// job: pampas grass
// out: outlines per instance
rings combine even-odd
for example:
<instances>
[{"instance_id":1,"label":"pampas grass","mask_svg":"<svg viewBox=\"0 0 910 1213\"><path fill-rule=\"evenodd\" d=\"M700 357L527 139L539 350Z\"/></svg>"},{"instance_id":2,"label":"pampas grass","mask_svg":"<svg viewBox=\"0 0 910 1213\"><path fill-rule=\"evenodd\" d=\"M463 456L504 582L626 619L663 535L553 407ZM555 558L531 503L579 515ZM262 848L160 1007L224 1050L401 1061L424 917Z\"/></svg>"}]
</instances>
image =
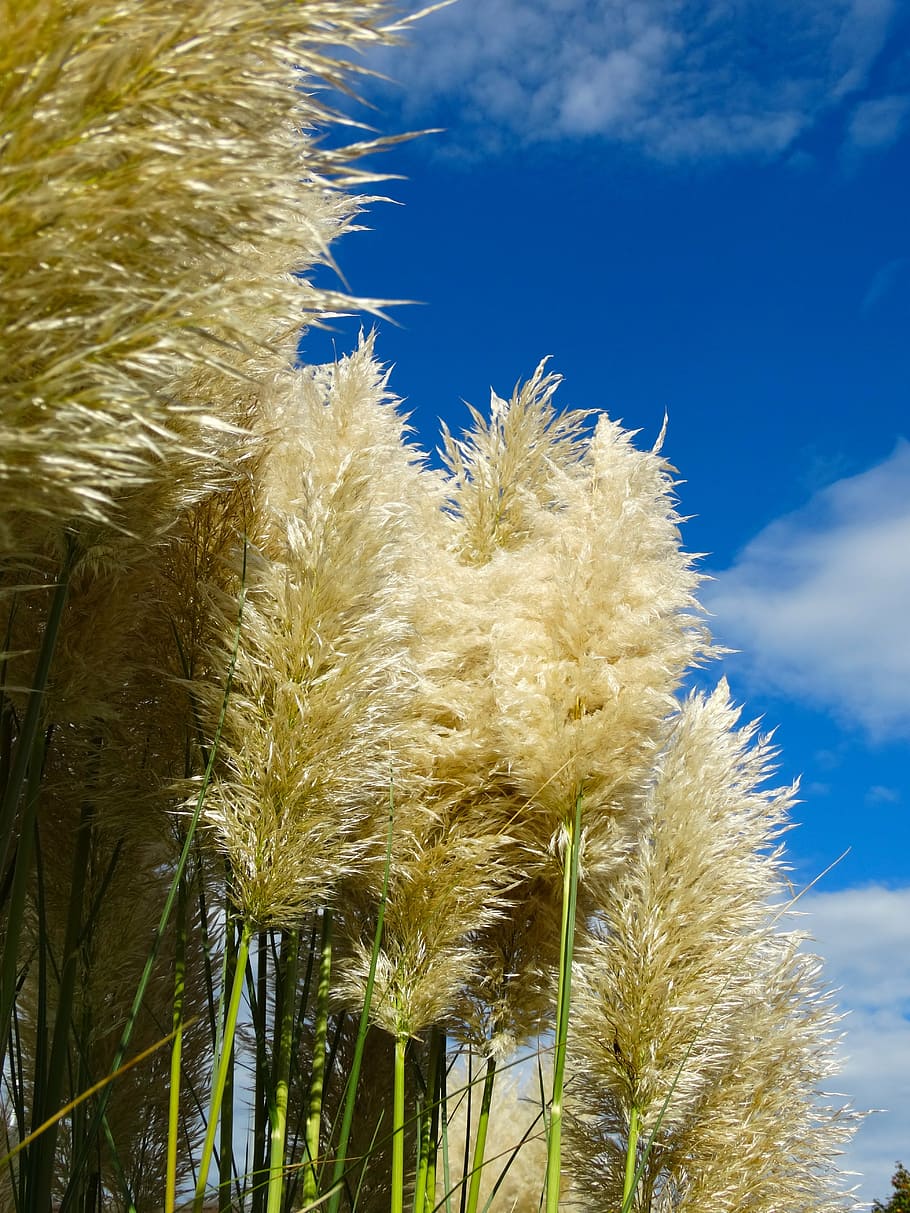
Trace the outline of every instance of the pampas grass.
<instances>
[{"instance_id":1,"label":"pampas grass","mask_svg":"<svg viewBox=\"0 0 910 1213\"><path fill-rule=\"evenodd\" d=\"M300 324L341 304L339 295L315 290L299 271L325 259L330 239L350 224L358 204L328 183L366 181L347 150L331 151L301 133L333 119L303 80L340 81L345 73L327 50L333 44L357 45L382 40L386 8L379 2L355 4L191 0L187 5L29 2L4 5L4 40L0 70L0 134L5 156L0 211L5 398L0 481L6 543L16 534L15 551L40 520L71 523L75 518L142 529L164 523L182 497L199 493L198 460L216 464L223 434L242 420L237 406L250 375L291 360ZM164 478L170 505L136 518L131 498Z\"/></svg>"},{"instance_id":2,"label":"pampas grass","mask_svg":"<svg viewBox=\"0 0 910 1213\"><path fill-rule=\"evenodd\" d=\"M323 141L339 122L318 90L356 87L356 52L401 32L384 0L31 1L0 4L0 325L5 386L0 438L0 883L3 1112L8 1147L0 1204L37 1213L218 1207L272 1213L299 1207L453 1213L546 1208L833 1210L851 1207L836 1161L851 1114L816 1095L832 1070L838 1024L814 962L780 921L781 839L793 794L764 787L772 752L753 729L738 729L728 693L680 698L687 674L714 654L697 600L697 561L682 548L673 468L608 417L557 406L558 376L545 365L444 441L441 471L415 446L371 337L327 367L296 365L299 332L357 303L310 281L309 270L331 263L330 241L353 226L375 180L358 159L382 141ZM511 1060L529 1052L547 1059L515 1095Z\"/></svg>"},{"instance_id":3,"label":"pampas grass","mask_svg":"<svg viewBox=\"0 0 910 1213\"><path fill-rule=\"evenodd\" d=\"M754 725L739 730L725 684L709 698L694 696L683 705L659 763L648 798L651 821L641 848L589 924L580 960L571 1052L575 1078L572 1165L590 1208L727 1209L827 1208L840 1199L832 1182L829 1153L849 1132L849 1125L817 1100L818 1088L833 1073L837 1018L818 985L816 959L799 951L800 935L780 930L775 903L784 898L780 837L787 824L794 789L765 788L773 753ZM630 1205L628 1175L641 1169L640 1187Z\"/></svg>"}]
</instances>

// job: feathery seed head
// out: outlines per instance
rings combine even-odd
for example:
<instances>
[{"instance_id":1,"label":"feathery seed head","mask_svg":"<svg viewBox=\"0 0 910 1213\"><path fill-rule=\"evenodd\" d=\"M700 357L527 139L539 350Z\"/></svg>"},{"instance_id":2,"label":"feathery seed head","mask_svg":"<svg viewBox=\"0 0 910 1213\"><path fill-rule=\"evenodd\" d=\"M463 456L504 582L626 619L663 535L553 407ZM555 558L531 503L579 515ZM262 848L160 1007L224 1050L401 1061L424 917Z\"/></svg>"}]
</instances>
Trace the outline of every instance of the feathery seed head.
<instances>
[{"instance_id":1,"label":"feathery seed head","mask_svg":"<svg viewBox=\"0 0 910 1213\"><path fill-rule=\"evenodd\" d=\"M543 857L582 797L589 871L607 876L625 852L627 832L637 813L638 791L674 702L673 694L685 670L709 651L706 629L696 614L695 588L699 580L689 555L681 551L668 467L656 453L636 451L628 433L602 416L580 462L552 472L550 501L536 504L528 530L533 539L517 550L500 552L489 566L490 592L497 606L491 641L496 740L510 779L531 809L525 816L529 847Z\"/></svg>"},{"instance_id":2,"label":"feathery seed head","mask_svg":"<svg viewBox=\"0 0 910 1213\"><path fill-rule=\"evenodd\" d=\"M848 1120L816 1104L816 1087L831 1074L834 1014L818 990L812 961L796 951L796 937L775 931L769 902L779 890L781 860L778 838L785 827L794 789L766 789L772 752L751 726L736 732L736 713L723 682L711 697L692 696L682 708L671 737L657 765L649 796L650 824L639 847L607 892L577 965L570 1054L576 1075L577 1113L573 1136L578 1178L596 1208L612 1209L622 1197L626 1144L633 1107L640 1118L642 1141L656 1135L643 1180L643 1207L702 1209L844 1208L838 1179L829 1175ZM821 1204L802 1203L809 1191Z\"/></svg>"},{"instance_id":3,"label":"feathery seed head","mask_svg":"<svg viewBox=\"0 0 910 1213\"><path fill-rule=\"evenodd\" d=\"M450 832L438 839L414 839L410 845L396 848L384 921L383 942L378 958L371 1008L372 1021L394 1035L413 1036L430 1025L442 1023L452 1015L464 985L476 977L481 955L473 945L474 937L502 920L505 908L502 892L503 878L496 861L501 840L490 836L454 835ZM372 906L362 917L356 914L347 925L349 955L338 986L340 995L362 1006L370 961L373 925Z\"/></svg>"},{"instance_id":4,"label":"feathery seed head","mask_svg":"<svg viewBox=\"0 0 910 1213\"><path fill-rule=\"evenodd\" d=\"M373 872L382 855L382 824L390 779L401 780L402 731L416 683L408 654L411 606L416 590L407 562L421 514L422 473L402 441L402 424L385 394L385 377L373 361L369 342L353 355L330 368L296 372L275 385L276 397L264 403L258 552L251 566L232 693L228 702L217 777L206 799L205 818L218 845L230 858L236 902L245 917L258 923L292 924L317 905L330 901L339 879ZM226 614L222 644L229 647L233 623ZM221 695L215 684L206 693L213 710Z\"/></svg>"},{"instance_id":5,"label":"feathery seed head","mask_svg":"<svg viewBox=\"0 0 910 1213\"><path fill-rule=\"evenodd\" d=\"M277 368L291 361L297 332L307 317L338 308L343 296L313 287L298 272L326 259L329 240L350 224L359 204L337 189L371 179L350 166L365 146L334 150L320 146L308 132L335 119L325 105L299 87L301 79L339 83L357 69L335 58L330 47L389 39L384 0L340 6L330 0L197 0L124 6L116 0L28 2L4 6L6 24L0 58L0 332L4 411L0 448L0 544L19 540L36 518L64 524L77 519L125 525L120 498L174 474L175 460L218 452L218 435L239 421L227 408L232 392L194 396L192 378L201 369L235 382L264 364Z\"/></svg>"},{"instance_id":6,"label":"feathery seed head","mask_svg":"<svg viewBox=\"0 0 910 1213\"><path fill-rule=\"evenodd\" d=\"M473 431L457 441L443 425L444 455L451 478L451 504L460 521L460 547L465 560L480 565L489 561L497 550L515 548L532 539L540 511L559 506L554 497L554 477L558 471L570 471L582 456L584 428L590 413L578 411L558 411L552 401L562 377L545 373L545 359L526 384L517 387L508 403L491 392L491 413L489 422L472 407Z\"/></svg>"}]
</instances>

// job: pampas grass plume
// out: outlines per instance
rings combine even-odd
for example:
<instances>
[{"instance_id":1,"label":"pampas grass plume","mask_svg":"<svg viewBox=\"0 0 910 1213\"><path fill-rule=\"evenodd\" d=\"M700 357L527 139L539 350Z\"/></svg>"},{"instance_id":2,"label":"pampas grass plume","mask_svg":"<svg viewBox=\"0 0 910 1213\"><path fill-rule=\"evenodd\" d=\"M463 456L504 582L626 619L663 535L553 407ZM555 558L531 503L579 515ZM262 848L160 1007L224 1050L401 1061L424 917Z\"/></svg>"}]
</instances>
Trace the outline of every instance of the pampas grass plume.
<instances>
[{"instance_id":1,"label":"pampas grass plume","mask_svg":"<svg viewBox=\"0 0 910 1213\"><path fill-rule=\"evenodd\" d=\"M36 519L124 524L120 499L163 477L175 478L178 453L213 451L240 419L224 408L234 393L194 391L195 372L234 379L290 361L301 322L339 305L341 295L312 287L298 272L326 259L329 240L350 224L359 204L330 185L358 181L353 152L319 147L305 131L333 120L325 106L299 86L302 79L340 81L354 69L333 59L330 45L371 42L390 37L382 0L342 6L322 0L233 0L125 6L112 0L66 3L3 3L0 55L0 360L3 364L4 409L0 443L0 541L10 543L14 516L18 549Z\"/></svg>"},{"instance_id":2,"label":"pampas grass plume","mask_svg":"<svg viewBox=\"0 0 910 1213\"><path fill-rule=\"evenodd\" d=\"M652 1141L634 1208L697 1210L823 1210L851 1207L832 1166L839 1146L849 1133L849 1117L818 1102L816 1089L834 1071L835 1016L818 987L815 961L797 950L799 938L775 928L772 901L781 897L781 833L786 827L794 790L765 788L773 752L752 726L736 731L737 714L724 683L709 697L692 695L681 709L671 737L657 765L649 799L650 827L591 922L589 940L578 956L570 1053L574 1075L570 1167L590 1209L616 1210L622 1203L627 1143L634 1112L641 1128L640 1149Z\"/></svg>"},{"instance_id":3,"label":"pampas grass plume","mask_svg":"<svg viewBox=\"0 0 910 1213\"><path fill-rule=\"evenodd\" d=\"M204 815L212 839L230 861L236 903L248 922L291 927L314 909L330 901L341 878L379 879L390 781L401 777L396 768L416 677L408 658L410 603L416 591L407 563L419 521L423 474L403 442L402 423L385 391L385 376L373 360L371 343L365 341L356 353L330 367L294 372L275 384L275 395L263 404L258 533L248 564L249 578L232 694L228 704L217 775L208 795ZM228 653L236 612L227 604L221 643ZM215 711L221 698L217 680L205 693Z\"/></svg>"}]
</instances>

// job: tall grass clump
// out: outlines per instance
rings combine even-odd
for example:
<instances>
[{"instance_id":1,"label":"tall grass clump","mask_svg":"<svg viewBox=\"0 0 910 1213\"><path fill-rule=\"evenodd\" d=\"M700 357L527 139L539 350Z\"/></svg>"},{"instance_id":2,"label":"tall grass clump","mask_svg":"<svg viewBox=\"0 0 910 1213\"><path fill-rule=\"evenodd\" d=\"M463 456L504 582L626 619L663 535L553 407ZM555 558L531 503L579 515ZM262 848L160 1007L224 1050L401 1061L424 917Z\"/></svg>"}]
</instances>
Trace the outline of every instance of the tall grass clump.
<instances>
[{"instance_id":1,"label":"tall grass clump","mask_svg":"<svg viewBox=\"0 0 910 1213\"><path fill-rule=\"evenodd\" d=\"M833 1068L836 1018L799 936L784 925L782 844L792 793L767 790L769 745L738 725L727 691L686 697L685 678L715 654L697 601L698 563L682 546L673 467L607 416L556 407L559 378L545 366L444 440L440 469L416 446L369 335L329 366L300 366L295 355L301 331L359 303L311 281L335 237L352 228L375 179L358 161L383 141L323 140L342 120L323 99L330 89L356 90L357 51L401 32L386 0L28 1L0 6L0 375L0 1066L4 1132L0 1206L32 1213L209 1209L478 1213L479 1209L832 1210L852 1207L836 1162L852 1118L818 1093Z\"/></svg>"}]
</instances>

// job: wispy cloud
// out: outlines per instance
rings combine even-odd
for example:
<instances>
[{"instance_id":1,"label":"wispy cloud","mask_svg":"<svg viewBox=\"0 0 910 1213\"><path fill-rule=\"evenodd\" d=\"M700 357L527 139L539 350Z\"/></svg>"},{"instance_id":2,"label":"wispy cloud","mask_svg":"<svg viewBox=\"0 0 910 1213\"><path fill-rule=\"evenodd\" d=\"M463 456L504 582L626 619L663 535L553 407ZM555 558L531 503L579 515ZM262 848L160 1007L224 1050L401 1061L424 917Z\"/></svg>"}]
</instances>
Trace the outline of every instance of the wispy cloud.
<instances>
[{"instance_id":1,"label":"wispy cloud","mask_svg":"<svg viewBox=\"0 0 910 1213\"><path fill-rule=\"evenodd\" d=\"M769 524L743 551L733 566L720 574L705 594L719 639L743 651L735 662L755 685L816 704L879 735L910 736L910 630L907 626L907 607L910 602L910 444L902 439L888 460L859 475L840 480L817 493L802 510Z\"/></svg>"},{"instance_id":2,"label":"wispy cloud","mask_svg":"<svg viewBox=\"0 0 910 1213\"><path fill-rule=\"evenodd\" d=\"M895 0L746 0L734 6L721 0L461 0L415 25L416 50L384 59L381 67L402 83L406 103L424 121L437 105L442 119L457 110L458 139L486 151L506 140L524 142L594 136L637 147L654 158L668 160L736 155L773 155L784 151L823 112L865 84L870 67L886 41ZM852 120L860 138L885 137L886 112L858 109Z\"/></svg>"},{"instance_id":3,"label":"wispy cloud","mask_svg":"<svg viewBox=\"0 0 910 1213\"><path fill-rule=\"evenodd\" d=\"M910 887L891 889L876 885L830 893L811 893L798 904L806 913L805 926L814 938L813 948L826 959L826 980L838 990L838 1003L847 1013L843 1050L846 1060L839 1084L857 1109L882 1109L867 1118L848 1151L845 1164L863 1175L861 1191L865 1200L886 1199L890 1193L890 1178L897 1158L907 1162L910 1131L910 967L906 959L910 952Z\"/></svg>"},{"instance_id":4,"label":"wispy cloud","mask_svg":"<svg viewBox=\"0 0 910 1213\"><path fill-rule=\"evenodd\" d=\"M884 785L873 785L868 790L865 797L865 803L870 806L897 804L901 802L901 794L898 789Z\"/></svg>"},{"instance_id":5,"label":"wispy cloud","mask_svg":"<svg viewBox=\"0 0 910 1213\"><path fill-rule=\"evenodd\" d=\"M882 149L894 143L904 131L910 118L910 96L902 93L866 100L858 104L851 117L847 132L848 150L863 152Z\"/></svg>"},{"instance_id":6,"label":"wispy cloud","mask_svg":"<svg viewBox=\"0 0 910 1213\"><path fill-rule=\"evenodd\" d=\"M879 268L873 276L871 281L862 300L861 309L863 313L868 313L874 309L899 286L901 279L906 278L910 265L910 257L901 257L891 260Z\"/></svg>"}]
</instances>

